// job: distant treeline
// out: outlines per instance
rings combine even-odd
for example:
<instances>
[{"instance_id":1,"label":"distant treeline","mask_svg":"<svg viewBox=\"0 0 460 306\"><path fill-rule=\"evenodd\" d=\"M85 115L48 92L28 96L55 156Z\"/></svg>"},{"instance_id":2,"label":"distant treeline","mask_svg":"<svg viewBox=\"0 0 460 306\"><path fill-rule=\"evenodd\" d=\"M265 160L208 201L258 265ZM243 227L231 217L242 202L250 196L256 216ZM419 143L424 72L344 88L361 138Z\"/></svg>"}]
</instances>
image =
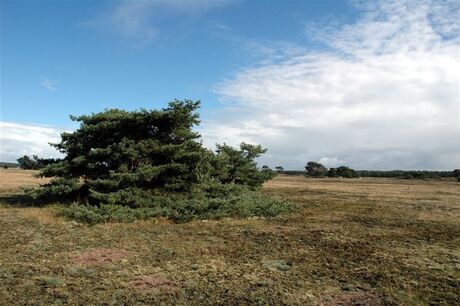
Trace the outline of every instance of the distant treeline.
<instances>
[{"instance_id":1,"label":"distant treeline","mask_svg":"<svg viewBox=\"0 0 460 306\"><path fill-rule=\"evenodd\" d=\"M357 172L359 176L364 177L373 177L392 178L415 179L433 179L446 178L457 177L457 171L427 171L399 170L382 171L376 170L358 170Z\"/></svg>"},{"instance_id":2,"label":"distant treeline","mask_svg":"<svg viewBox=\"0 0 460 306\"><path fill-rule=\"evenodd\" d=\"M319 163L310 161L306 164L305 170L284 170L281 166L277 167L278 173L288 175L292 175L312 177L345 177L349 178L358 177L393 178L408 179L431 179L454 178L460 179L460 169L456 169L452 171L437 171L415 170L354 170L348 167L343 166L328 169Z\"/></svg>"},{"instance_id":3,"label":"distant treeline","mask_svg":"<svg viewBox=\"0 0 460 306\"><path fill-rule=\"evenodd\" d=\"M8 168L15 168L19 167L19 164L15 163L7 162L0 162L0 167L3 168L7 169Z\"/></svg>"}]
</instances>

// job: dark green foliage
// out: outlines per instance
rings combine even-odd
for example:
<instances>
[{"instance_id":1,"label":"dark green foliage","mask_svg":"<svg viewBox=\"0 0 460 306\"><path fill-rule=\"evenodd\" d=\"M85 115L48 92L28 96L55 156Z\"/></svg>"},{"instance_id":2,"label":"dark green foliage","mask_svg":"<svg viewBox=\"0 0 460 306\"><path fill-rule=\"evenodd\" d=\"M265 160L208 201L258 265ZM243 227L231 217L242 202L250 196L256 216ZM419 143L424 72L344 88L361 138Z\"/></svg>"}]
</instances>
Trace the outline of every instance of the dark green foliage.
<instances>
[{"instance_id":1,"label":"dark green foliage","mask_svg":"<svg viewBox=\"0 0 460 306\"><path fill-rule=\"evenodd\" d=\"M225 144L221 145L217 144L216 156L213 167L214 170L212 175L224 184L235 184L247 186L253 189L259 186L265 181L274 177L272 171L266 169L261 172L258 168L255 159L268 150L259 146L243 143L240 144L240 148L236 149Z\"/></svg>"},{"instance_id":2,"label":"dark green foliage","mask_svg":"<svg viewBox=\"0 0 460 306\"><path fill-rule=\"evenodd\" d=\"M197 140L199 135L190 129L200 121L195 111L199 106L199 102L185 101L175 101L170 103L168 108L151 111L143 110L132 112L114 109L88 116L71 117L73 121L81 122L80 128L72 133L63 133L61 143L53 145L66 156L58 162L50 165L41 171L41 176L58 177L42 188L42 196L49 192L51 197L57 191L57 186L64 186L61 194L70 200L93 203L120 204L134 207L142 205L142 202L155 195L167 192L187 192L200 183L202 174L198 169L205 151ZM75 184L77 179L80 184Z\"/></svg>"},{"instance_id":3,"label":"dark green foliage","mask_svg":"<svg viewBox=\"0 0 460 306\"><path fill-rule=\"evenodd\" d=\"M325 176L327 173L327 168L325 167L320 163L312 161L309 161L305 167L308 176L317 177Z\"/></svg>"},{"instance_id":4,"label":"dark green foliage","mask_svg":"<svg viewBox=\"0 0 460 306\"><path fill-rule=\"evenodd\" d=\"M430 171L422 170L424 171L406 170L356 170L358 177L367 177L388 178L411 179L435 179L452 178L456 178L460 181L460 170L458 169L452 171ZM287 170L285 171L280 171L281 174L296 176L299 175L299 176L308 175L308 171L292 170ZM333 170L327 173L327 175L332 177L337 176L335 168L331 169Z\"/></svg>"},{"instance_id":5,"label":"dark green foliage","mask_svg":"<svg viewBox=\"0 0 460 306\"><path fill-rule=\"evenodd\" d=\"M337 168L330 168L327 174L330 177L335 177L354 178L359 177L358 173L354 170L348 167L344 166L341 166Z\"/></svg>"},{"instance_id":6,"label":"dark green foliage","mask_svg":"<svg viewBox=\"0 0 460 306\"><path fill-rule=\"evenodd\" d=\"M28 170L39 169L34 155L34 159L31 159L29 156L25 155L24 156L17 159L18 164L21 169Z\"/></svg>"},{"instance_id":7,"label":"dark green foliage","mask_svg":"<svg viewBox=\"0 0 460 306\"><path fill-rule=\"evenodd\" d=\"M4 169L8 169L8 165L4 165L2 166Z\"/></svg>"},{"instance_id":8,"label":"dark green foliage","mask_svg":"<svg viewBox=\"0 0 460 306\"><path fill-rule=\"evenodd\" d=\"M266 181L267 181L274 178L278 173L274 171L269 167L265 165L261 167L261 174L263 177L265 182Z\"/></svg>"},{"instance_id":9,"label":"dark green foliage","mask_svg":"<svg viewBox=\"0 0 460 306\"><path fill-rule=\"evenodd\" d=\"M439 179L444 178L455 177L455 171L430 171L400 170L391 170L387 171L371 170L361 170L356 172L363 177L374 177L391 178L414 179Z\"/></svg>"},{"instance_id":10,"label":"dark green foliage","mask_svg":"<svg viewBox=\"0 0 460 306\"><path fill-rule=\"evenodd\" d=\"M279 174L281 174L293 176L306 176L307 174L307 172L303 170L284 170L282 171L278 171Z\"/></svg>"},{"instance_id":11,"label":"dark green foliage","mask_svg":"<svg viewBox=\"0 0 460 306\"><path fill-rule=\"evenodd\" d=\"M131 222L138 219L147 219L157 217L164 217L178 222L187 221L194 219L219 219L227 217L248 217L257 216L272 217L282 213L292 212L295 206L289 202L277 200L235 185L220 185L223 189L198 196L193 197L177 194L173 195L156 197L153 202L148 203L145 207L133 208L125 206L112 204L104 204L99 206L88 206L75 204L62 208L59 214L67 218L90 224L115 221L118 222Z\"/></svg>"},{"instance_id":12,"label":"dark green foliage","mask_svg":"<svg viewBox=\"0 0 460 306\"><path fill-rule=\"evenodd\" d=\"M460 182L460 169L456 169L452 171L452 174L454 178L456 178L457 181Z\"/></svg>"},{"instance_id":13,"label":"dark green foliage","mask_svg":"<svg viewBox=\"0 0 460 306\"><path fill-rule=\"evenodd\" d=\"M200 135L191 129L200 122L196 111L200 103L187 100L170 102L168 107L161 110L143 110L131 112L115 109L87 116L71 117L75 121L80 122L80 127L74 132L61 134L62 142L53 145L66 157L48 165L40 172L41 176L52 177L51 181L36 191L34 195L37 199L57 200L63 202L77 202L86 206L77 208L73 206L63 212L68 216L91 223L101 221L144 218L162 216L177 220L207 217L267 215L278 210L271 207L275 201L262 198L253 193L248 193L247 189L255 189L274 176L272 169L258 169L255 159L267 151L259 145L241 144L239 150L226 145L218 145L215 153L204 148L199 140ZM267 212L262 211L265 206Z\"/></svg>"},{"instance_id":14,"label":"dark green foliage","mask_svg":"<svg viewBox=\"0 0 460 306\"><path fill-rule=\"evenodd\" d=\"M24 156L17 159L18 164L21 169L28 170L35 170L44 168L44 167L53 163L57 160L53 159L46 159L40 158L36 155L33 155L33 158L31 158L27 155L24 155Z\"/></svg>"},{"instance_id":15,"label":"dark green foliage","mask_svg":"<svg viewBox=\"0 0 460 306\"><path fill-rule=\"evenodd\" d=\"M276 170L280 172L280 171L284 171L284 168L282 166L279 166L275 167Z\"/></svg>"}]
</instances>

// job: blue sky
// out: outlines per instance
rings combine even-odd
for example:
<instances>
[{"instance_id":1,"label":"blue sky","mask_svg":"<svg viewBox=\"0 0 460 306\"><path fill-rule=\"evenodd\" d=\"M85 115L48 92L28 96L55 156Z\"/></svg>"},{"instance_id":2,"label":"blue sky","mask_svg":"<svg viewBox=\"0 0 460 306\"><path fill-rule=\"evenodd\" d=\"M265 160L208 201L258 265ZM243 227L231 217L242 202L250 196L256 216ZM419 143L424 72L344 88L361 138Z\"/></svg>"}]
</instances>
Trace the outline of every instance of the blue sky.
<instances>
[{"instance_id":1,"label":"blue sky","mask_svg":"<svg viewBox=\"0 0 460 306\"><path fill-rule=\"evenodd\" d=\"M181 8L166 8L146 2L140 10L163 10L157 14L152 12L150 18L160 18L144 24L156 33L149 37L140 30L125 34L120 27L128 27L131 19L139 18L137 10L133 10L134 16L114 22L105 20L119 7L129 7L129 3L102 1L8 1L2 3L2 121L27 122L64 126L69 125L68 115L100 111L108 107L135 109L141 107L153 108L162 106L173 98L199 99L203 101L203 109L217 107L218 97L211 89L216 82L232 76L232 72L253 62L255 54L241 48L240 44L252 41L285 41L308 44L307 37L301 34L306 22L319 21L329 15L353 17L353 11L345 2L335 1L258 2L230 1L212 5L204 1L199 9L188 8L189 3L178 4Z\"/></svg>"},{"instance_id":2,"label":"blue sky","mask_svg":"<svg viewBox=\"0 0 460 306\"><path fill-rule=\"evenodd\" d=\"M246 141L268 147L269 152L261 163L300 169L309 160L320 161L331 167L344 164L363 169L449 169L459 167L459 52L458 2L454 1L377 1L373 2L321 1L212 1L208 0L134 1L46 1L1 1L1 137L0 159L11 161L24 154L54 155L47 142L56 140L60 131L77 128L67 116L101 111L106 108L160 108L174 98L202 100L202 123L199 129L207 147L224 141L233 145Z\"/></svg>"}]
</instances>

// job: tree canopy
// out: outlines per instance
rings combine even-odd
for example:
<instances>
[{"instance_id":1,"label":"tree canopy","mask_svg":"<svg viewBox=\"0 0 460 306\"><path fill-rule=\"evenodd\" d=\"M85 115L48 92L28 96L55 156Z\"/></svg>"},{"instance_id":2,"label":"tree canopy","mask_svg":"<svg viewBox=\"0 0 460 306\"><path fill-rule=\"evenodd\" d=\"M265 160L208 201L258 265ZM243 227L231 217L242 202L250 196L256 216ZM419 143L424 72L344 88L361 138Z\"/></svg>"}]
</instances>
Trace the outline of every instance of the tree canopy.
<instances>
[{"instance_id":1,"label":"tree canopy","mask_svg":"<svg viewBox=\"0 0 460 306\"><path fill-rule=\"evenodd\" d=\"M128 111L112 109L99 113L75 117L71 116L72 120L80 122L80 127L74 132L61 134L61 143L53 144L65 157L42 169L40 176L52 177L51 181L38 190L37 197L49 197L92 204L114 204L132 207L140 207L146 205L157 197L169 194L200 192L215 184L226 185L241 185L255 188L274 175L269 172L260 170L254 160L267 151L259 145L241 144L238 150L225 144L217 146L216 152L204 148L200 141L200 135L192 129L200 122L197 111L201 102L175 100L162 110L150 110Z\"/></svg>"},{"instance_id":2,"label":"tree canopy","mask_svg":"<svg viewBox=\"0 0 460 306\"><path fill-rule=\"evenodd\" d=\"M330 168L327 174L330 177L335 177L354 178L359 177L358 173L355 170L345 166L341 166L337 168Z\"/></svg>"},{"instance_id":3,"label":"tree canopy","mask_svg":"<svg viewBox=\"0 0 460 306\"><path fill-rule=\"evenodd\" d=\"M318 177L321 176L325 176L327 173L328 169L320 163L312 161L309 161L305 167L308 176Z\"/></svg>"},{"instance_id":4,"label":"tree canopy","mask_svg":"<svg viewBox=\"0 0 460 306\"><path fill-rule=\"evenodd\" d=\"M48 159L40 158L36 155L35 155L31 158L27 155L25 155L17 159L18 164L21 169L28 170L34 170L41 169L56 161L53 159Z\"/></svg>"}]
</instances>

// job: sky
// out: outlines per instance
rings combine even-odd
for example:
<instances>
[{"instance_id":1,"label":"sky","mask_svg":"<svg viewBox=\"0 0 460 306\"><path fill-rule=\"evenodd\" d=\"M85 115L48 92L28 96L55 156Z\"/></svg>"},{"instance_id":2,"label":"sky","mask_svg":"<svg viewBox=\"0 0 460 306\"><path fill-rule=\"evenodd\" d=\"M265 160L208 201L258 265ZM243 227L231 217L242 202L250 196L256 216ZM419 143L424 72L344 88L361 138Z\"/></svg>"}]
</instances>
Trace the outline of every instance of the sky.
<instances>
[{"instance_id":1,"label":"sky","mask_svg":"<svg viewBox=\"0 0 460 306\"><path fill-rule=\"evenodd\" d=\"M227 0L49 1L4 1L0 3L1 18L0 133L0 161L12 162L24 154L55 158L60 155L47 143L58 142L60 133L79 128L68 116L94 113L109 108L133 110L141 108L154 109L165 107L172 99L202 100L201 123L196 129L201 133L203 144L212 149L217 142L237 145L242 142L260 144L269 150L258 163L290 169L303 169L307 161L318 161L329 167L344 165L357 169L376 169L451 170L460 166L460 1L413 1L257 1Z\"/></svg>"}]
</instances>

